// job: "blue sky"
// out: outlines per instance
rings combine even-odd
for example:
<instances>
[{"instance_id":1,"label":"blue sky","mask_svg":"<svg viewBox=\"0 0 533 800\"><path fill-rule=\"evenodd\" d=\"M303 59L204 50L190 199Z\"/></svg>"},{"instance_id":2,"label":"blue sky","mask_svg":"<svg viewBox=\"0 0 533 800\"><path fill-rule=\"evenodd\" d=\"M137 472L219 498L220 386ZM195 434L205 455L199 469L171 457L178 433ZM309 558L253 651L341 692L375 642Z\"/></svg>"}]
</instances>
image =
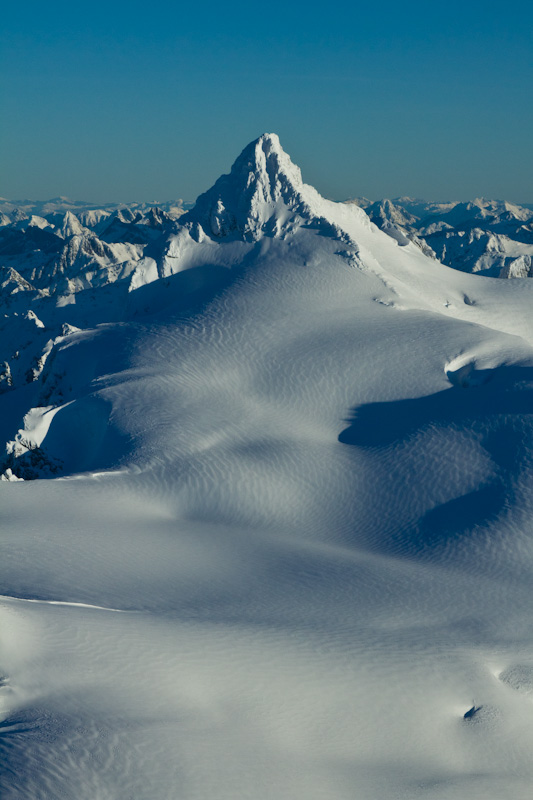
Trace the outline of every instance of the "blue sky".
<instances>
[{"instance_id":1,"label":"blue sky","mask_svg":"<svg viewBox=\"0 0 533 800\"><path fill-rule=\"evenodd\" d=\"M2 115L0 196L42 199L60 194L99 202L186 198L193 199L227 169L245 145L265 131L275 131L309 183L336 200L363 194L373 199L403 194L436 199L466 199L481 195L533 203L533 9L530 3L455 2L342 2L188 3L95 2L85 5L35 2L4 6L1 21Z\"/></svg>"}]
</instances>

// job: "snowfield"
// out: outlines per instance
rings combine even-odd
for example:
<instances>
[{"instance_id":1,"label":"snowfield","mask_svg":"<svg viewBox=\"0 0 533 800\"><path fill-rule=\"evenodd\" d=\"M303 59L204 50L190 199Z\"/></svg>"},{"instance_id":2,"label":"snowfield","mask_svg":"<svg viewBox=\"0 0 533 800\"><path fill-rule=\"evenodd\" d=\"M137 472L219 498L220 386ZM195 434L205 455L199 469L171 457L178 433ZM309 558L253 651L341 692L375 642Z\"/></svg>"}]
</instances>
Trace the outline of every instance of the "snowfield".
<instances>
[{"instance_id":1,"label":"snowfield","mask_svg":"<svg viewBox=\"0 0 533 800\"><path fill-rule=\"evenodd\" d=\"M117 280L50 294L24 289L10 295L13 348L47 350L30 383L14 384L0 396L0 430L6 443L1 470L0 735L2 800L370 800L493 800L530 798L533 775L533 317L533 281L503 281L455 271L378 229L357 205L331 203L306 184L274 134L266 134L246 148L231 169Z\"/></svg>"}]
</instances>

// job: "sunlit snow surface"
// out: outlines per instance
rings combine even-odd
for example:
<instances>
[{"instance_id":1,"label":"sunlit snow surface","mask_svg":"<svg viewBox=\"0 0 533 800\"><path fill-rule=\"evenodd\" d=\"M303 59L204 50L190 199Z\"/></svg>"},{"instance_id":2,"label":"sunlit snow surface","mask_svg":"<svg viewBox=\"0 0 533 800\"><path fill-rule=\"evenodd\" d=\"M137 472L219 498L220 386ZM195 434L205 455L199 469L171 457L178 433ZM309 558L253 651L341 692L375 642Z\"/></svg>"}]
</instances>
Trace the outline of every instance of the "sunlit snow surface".
<instances>
[{"instance_id":1,"label":"sunlit snow surface","mask_svg":"<svg viewBox=\"0 0 533 800\"><path fill-rule=\"evenodd\" d=\"M272 135L247 148L227 181L202 198L159 267L138 272L125 320L72 334L56 344L52 372L62 400L42 403L25 388L0 397L3 430L20 404L18 424L62 468L55 479L1 483L1 787L4 800L368 800L529 798L533 779L533 363L532 282L501 281L455 272L424 256L414 244L402 246L370 224L358 208L329 203L305 186ZM184 278L189 267L200 268L198 284Z\"/></svg>"}]
</instances>

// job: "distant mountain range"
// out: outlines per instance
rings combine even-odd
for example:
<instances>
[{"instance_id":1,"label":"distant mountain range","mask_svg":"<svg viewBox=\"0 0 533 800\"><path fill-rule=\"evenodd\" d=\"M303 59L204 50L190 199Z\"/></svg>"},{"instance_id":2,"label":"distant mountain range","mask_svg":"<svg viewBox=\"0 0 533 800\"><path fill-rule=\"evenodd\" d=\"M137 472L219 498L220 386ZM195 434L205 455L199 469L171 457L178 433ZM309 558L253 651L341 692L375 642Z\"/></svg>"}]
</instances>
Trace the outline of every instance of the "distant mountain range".
<instances>
[{"instance_id":1,"label":"distant mountain range","mask_svg":"<svg viewBox=\"0 0 533 800\"><path fill-rule=\"evenodd\" d=\"M400 242L407 240L413 241L428 255L455 269L492 277L513 278L532 277L533 235L533 209L528 206L521 206L504 201L479 198L469 202L428 202L407 197L401 197L392 200L386 199L372 202L362 197L352 201L364 209L372 221L382 230Z\"/></svg>"},{"instance_id":2,"label":"distant mountain range","mask_svg":"<svg viewBox=\"0 0 533 800\"><path fill-rule=\"evenodd\" d=\"M21 289L54 294L68 294L88 288L104 285L129 276L142 258L150 253L159 239L161 244L179 229L179 218L194 205L180 200L161 203L95 204L59 197L44 201L11 201L0 197L0 297ZM361 207L378 227L401 244L412 241L427 255L461 271L502 278L525 278L533 276L533 207L496 200L476 199L470 202L429 202L408 197L372 201L361 197L348 201Z\"/></svg>"}]
</instances>

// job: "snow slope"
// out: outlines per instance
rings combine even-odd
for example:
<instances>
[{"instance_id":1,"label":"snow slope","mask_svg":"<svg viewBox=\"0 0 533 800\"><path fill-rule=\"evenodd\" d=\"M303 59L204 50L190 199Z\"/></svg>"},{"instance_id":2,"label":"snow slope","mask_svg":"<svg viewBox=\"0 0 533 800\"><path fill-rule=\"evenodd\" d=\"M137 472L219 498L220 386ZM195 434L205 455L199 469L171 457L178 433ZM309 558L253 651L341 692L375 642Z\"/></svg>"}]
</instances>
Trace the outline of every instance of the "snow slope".
<instances>
[{"instance_id":1,"label":"snow slope","mask_svg":"<svg viewBox=\"0 0 533 800\"><path fill-rule=\"evenodd\" d=\"M273 133L254 141L167 237L123 281L74 293L74 302L44 296L32 300L45 331L69 323L54 339L37 379L0 395L0 427L7 445L2 496L1 703L2 797L16 799L255 800L529 798L532 779L533 701L532 569L533 363L532 282L498 281L454 271L380 231L357 206L328 202L305 183Z\"/></svg>"}]
</instances>

